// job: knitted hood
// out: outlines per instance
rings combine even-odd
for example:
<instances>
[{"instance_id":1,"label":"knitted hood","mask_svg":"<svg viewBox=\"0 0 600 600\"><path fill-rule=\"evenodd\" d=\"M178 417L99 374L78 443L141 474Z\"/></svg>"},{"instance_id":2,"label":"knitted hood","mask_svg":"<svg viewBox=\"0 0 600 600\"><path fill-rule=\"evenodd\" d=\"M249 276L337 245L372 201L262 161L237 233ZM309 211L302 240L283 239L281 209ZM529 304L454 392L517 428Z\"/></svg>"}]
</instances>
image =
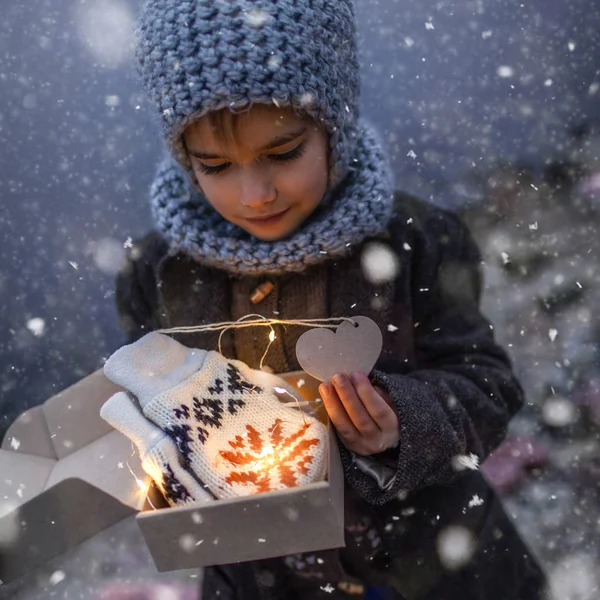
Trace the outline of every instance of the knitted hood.
<instances>
[{"instance_id":1,"label":"knitted hood","mask_svg":"<svg viewBox=\"0 0 600 600\"><path fill-rule=\"evenodd\" d=\"M347 0L189 0L146 0L137 31L136 55L139 75L150 97L170 152L186 171L192 168L182 143L182 132L194 121L211 111L229 108L234 111L247 109L253 102L289 106L311 117L325 128L329 137L330 184L333 188L342 181L348 170L355 143L355 129L358 116L359 79L356 52L356 32L352 1Z\"/></svg>"}]
</instances>

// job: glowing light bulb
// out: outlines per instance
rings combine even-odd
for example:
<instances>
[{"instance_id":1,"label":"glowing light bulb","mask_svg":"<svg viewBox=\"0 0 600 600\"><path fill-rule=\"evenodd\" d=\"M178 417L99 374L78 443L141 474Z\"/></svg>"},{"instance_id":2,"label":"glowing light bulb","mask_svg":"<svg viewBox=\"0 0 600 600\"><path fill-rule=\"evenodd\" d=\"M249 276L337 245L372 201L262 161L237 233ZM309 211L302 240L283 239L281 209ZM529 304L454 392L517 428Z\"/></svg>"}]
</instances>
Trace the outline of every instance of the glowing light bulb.
<instances>
[{"instance_id":1,"label":"glowing light bulb","mask_svg":"<svg viewBox=\"0 0 600 600\"><path fill-rule=\"evenodd\" d=\"M276 464L277 460L277 455L274 448L270 445L266 445L261 451L258 455L255 465L258 471L267 470L271 468Z\"/></svg>"},{"instance_id":2,"label":"glowing light bulb","mask_svg":"<svg viewBox=\"0 0 600 600\"><path fill-rule=\"evenodd\" d=\"M268 445L264 447L259 455L259 458L263 458L270 455L273 455L274 453L272 446Z\"/></svg>"}]
</instances>

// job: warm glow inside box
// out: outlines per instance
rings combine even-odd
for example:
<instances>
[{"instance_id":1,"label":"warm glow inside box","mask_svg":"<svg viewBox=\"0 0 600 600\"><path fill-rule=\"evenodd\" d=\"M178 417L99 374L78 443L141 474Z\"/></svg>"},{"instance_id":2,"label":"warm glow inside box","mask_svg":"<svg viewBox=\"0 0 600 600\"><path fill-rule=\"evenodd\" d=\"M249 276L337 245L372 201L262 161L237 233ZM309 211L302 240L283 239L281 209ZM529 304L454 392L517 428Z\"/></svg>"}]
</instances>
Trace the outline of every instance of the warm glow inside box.
<instances>
[{"instance_id":1,"label":"warm glow inside box","mask_svg":"<svg viewBox=\"0 0 600 600\"><path fill-rule=\"evenodd\" d=\"M343 493L344 485L339 453L333 432L329 429L328 480L289 489L224 500L192 507L160 508L161 497L151 491L143 511L136 518L158 570L165 571L244 561L340 547L344 546ZM307 401L317 397L317 382L304 373L290 373L282 376L287 382L298 390ZM305 383L298 388L298 380Z\"/></svg>"},{"instance_id":2,"label":"warm glow inside box","mask_svg":"<svg viewBox=\"0 0 600 600\"><path fill-rule=\"evenodd\" d=\"M11 425L4 438L0 451L0 582L11 582L139 510L137 520L159 571L193 568L340 547L344 545L343 518L343 475L335 437L330 430L328 480L296 488L213 502L192 507L167 508L142 469L136 449L128 439L105 423L99 416L100 407L118 388L97 371L41 405L24 413ZM317 382L301 371L282 375L307 401L317 397Z\"/></svg>"}]
</instances>

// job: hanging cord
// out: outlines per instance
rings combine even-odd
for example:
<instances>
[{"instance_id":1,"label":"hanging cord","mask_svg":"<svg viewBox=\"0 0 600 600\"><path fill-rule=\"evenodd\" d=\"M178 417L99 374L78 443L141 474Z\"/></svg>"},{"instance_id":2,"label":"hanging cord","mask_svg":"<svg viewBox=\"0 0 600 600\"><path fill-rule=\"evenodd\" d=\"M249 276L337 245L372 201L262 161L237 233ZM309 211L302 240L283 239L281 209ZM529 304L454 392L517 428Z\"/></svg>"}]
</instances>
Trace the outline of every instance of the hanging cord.
<instances>
[{"instance_id":1,"label":"hanging cord","mask_svg":"<svg viewBox=\"0 0 600 600\"><path fill-rule=\"evenodd\" d=\"M326 328L330 328L345 321L355 324L353 319L346 317L315 319L282 320L278 319L269 319L260 315L249 314L236 321L229 321L218 323L214 323L203 325L178 327L156 330L160 333L193 333L217 331L225 331L228 329L234 329L255 326L290 325L306 326ZM256 317L251 321L244 321L250 317Z\"/></svg>"},{"instance_id":2,"label":"hanging cord","mask_svg":"<svg viewBox=\"0 0 600 600\"><path fill-rule=\"evenodd\" d=\"M248 314L235 321L229 321L218 323L212 323L204 325L178 327L158 330L159 333L169 334L172 333L192 333L220 331L218 342L218 351L222 354L222 348L221 344L223 334L230 329L238 329L255 326L268 326L271 330L269 336L269 343L261 359L259 368L263 370L263 363L272 343L275 339L275 331L272 325L295 325L316 328L330 328L345 321L349 322L356 326L355 320L347 317L316 319L302 319L292 320L270 319L258 314Z\"/></svg>"}]
</instances>

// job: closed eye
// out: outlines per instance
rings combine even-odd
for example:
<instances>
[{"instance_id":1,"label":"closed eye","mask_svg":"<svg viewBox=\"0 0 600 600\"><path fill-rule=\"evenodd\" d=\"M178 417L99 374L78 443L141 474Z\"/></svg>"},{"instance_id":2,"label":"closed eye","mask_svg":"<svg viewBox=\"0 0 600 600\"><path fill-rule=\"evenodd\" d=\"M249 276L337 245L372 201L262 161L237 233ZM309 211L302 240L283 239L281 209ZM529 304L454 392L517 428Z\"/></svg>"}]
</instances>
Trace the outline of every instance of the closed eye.
<instances>
[{"instance_id":1,"label":"closed eye","mask_svg":"<svg viewBox=\"0 0 600 600\"><path fill-rule=\"evenodd\" d=\"M211 175L215 175L221 172L227 168L231 163L224 163L220 165L216 166L210 166L198 161L199 168L204 174Z\"/></svg>"},{"instance_id":2,"label":"closed eye","mask_svg":"<svg viewBox=\"0 0 600 600\"><path fill-rule=\"evenodd\" d=\"M296 159L303 155L305 148L304 141L297 146L293 149L287 152L278 154L272 154L268 155L269 159L281 162L283 162Z\"/></svg>"},{"instance_id":3,"label":"closed eye","mask_svg":"<svg viewBox=\"0 0 600 600\"><path fill-rule=\"evenodd\" d=\"M283 153L271 154L267 155L267 158L276 162L284 162L293 160L299 158L304 154L305 148L304 141L291 150ZM233 163L227 162L214 166L207 165L199 160L198 162L199 168L204 174L211 175L219 174Z\"/></svg>"}]
</instances>

